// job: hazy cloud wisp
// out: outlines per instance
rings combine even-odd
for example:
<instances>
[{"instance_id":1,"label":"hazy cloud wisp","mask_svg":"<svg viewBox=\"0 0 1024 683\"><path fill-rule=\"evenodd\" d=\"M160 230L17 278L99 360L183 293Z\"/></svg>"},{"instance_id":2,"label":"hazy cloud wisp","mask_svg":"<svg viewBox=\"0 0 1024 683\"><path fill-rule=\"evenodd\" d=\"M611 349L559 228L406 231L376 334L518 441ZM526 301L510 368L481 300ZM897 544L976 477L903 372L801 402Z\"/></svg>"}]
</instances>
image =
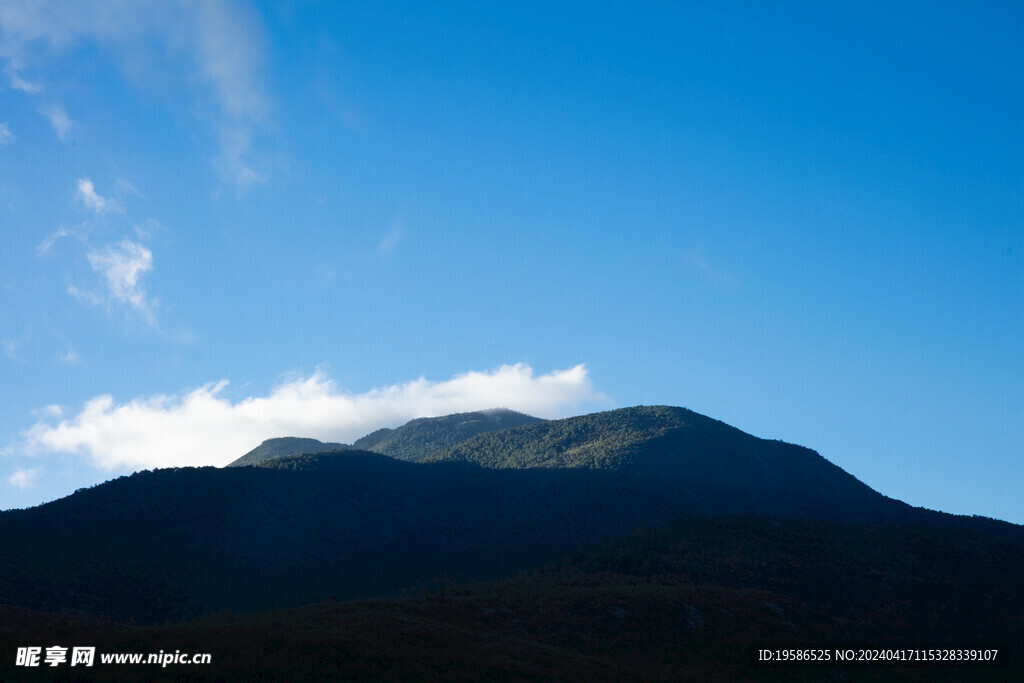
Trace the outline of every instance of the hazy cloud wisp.
<instances>
[{"instance_id":1,"label":"hazy cloud wisp","mask_svg":"<svg viewBox=\"0 0 1024 683\"><path fill-rule=\"evenodd\" d=\"M263 30L256 10L231 0L172 0L156 3L142 3L131 0L81 0L73 3L60 0L7 0L0 4L0 56L12 88L37 96L44 88L24 79L18 72L29 67L44 68L54 55L75 48L79 43L90 42L110 51L119 59L124 74L138 83L147 82L146 65L154 63L183 67L188 76L187 88L195 81L207 85L217 112L212 123L218 135L220 150L215 163L228 180L241 187L266 179L254 167L250 138L253 130L266 117L267 101L262 80L264 48ZM59 103L40 110L63 140L73 123Z\"/></svg>"},{"instance_id":2,"label":"hazy cloud wisp","mask_svg":"<svg viewBox=\"0 0 1024 683\"><path fill-rule=\"evenodd\" d=\"M60 140L64 140L73 126L73 122L68 115L65 109L59 105L54 105L40 111L46 117Z\"/></svg>"},{"instance_id":3,"label":"hazy cloud wisp","mask_svg":"<svg viewBox=\"0 0 1024 683\"><path fill-rule=\"evenodd\" d=\"M381 256L386 257L391 256L404 235L404 230L401 225L396 223L389 231L378 245L378 252Z\"/></svg>"},{"instance_id":4,"label":"hazy cloud wisp","mask_svg":"<svg viewBox=\"0 0 1024 683\"><path fill-rule=\"evenodd\" d=\"M159 395L118 403L108 394L89 400L76 416L56 422L43 418L23 434L27 453L73 453L88 457L95 465L104 469L209 465L225 465L271 436L301 436L348 443L382 426L394 427L414 418L501 407L550 418L569 415L582 404L607 401L606 397L594 390L584 364L536 376L530 366L521 363L483 372L469 372L438 383L422 378L357 394L346 393L321 371L281 384L265 396L253 396L234 402L221 395L229 382L223 380L174 396Z\"/></svg>"},{"instance_id":5,"label":"hazy cloud wisp","mask_svg":"<svg viewBox=\"0 0 1024 683\"><path fill-rule=\"evenodd\" d=\"M8 483L20 489L26 489L33 485L38 474L39 470L35 468L28 469L16 468L14 472L7 478Z\"/></svg>"},{"instance_id":6,"label":"hazy cloud wisp","mask_svg":"<svg viewBox=\"0 0 1024 683\"><path fill-rule=\"evenodd\" d=\"M40 94L43 90L41 85L29 82L19 76L15 73L11 72L9 76L11 87L16 90L29 94Z\"/></svg>"}]
</instances>

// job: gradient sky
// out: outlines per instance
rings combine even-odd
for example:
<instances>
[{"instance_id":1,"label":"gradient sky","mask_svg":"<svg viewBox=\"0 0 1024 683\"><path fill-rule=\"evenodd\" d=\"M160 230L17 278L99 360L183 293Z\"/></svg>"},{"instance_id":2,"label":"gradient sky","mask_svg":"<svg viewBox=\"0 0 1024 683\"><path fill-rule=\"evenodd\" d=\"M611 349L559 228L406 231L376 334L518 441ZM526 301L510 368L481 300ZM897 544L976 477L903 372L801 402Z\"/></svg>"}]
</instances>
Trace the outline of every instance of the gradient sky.
<instances>
[{"instance_id":1,"label":"gradient sky","mask_svg":"<svg viewBox=\"0 0 1024 683\"><path fill-rule=\"evenodd\" d=\"M807 445L886 495L935 509L1024 521L1024 55L1024 6L1020 3L391 3L278 3L0 0L0 508L34 505L139 468L227 463L270 436L296 435L343 441L420 416L503 405L549 418L639 404L682 405L761 436Z\"/></svg>"}]
</instances>

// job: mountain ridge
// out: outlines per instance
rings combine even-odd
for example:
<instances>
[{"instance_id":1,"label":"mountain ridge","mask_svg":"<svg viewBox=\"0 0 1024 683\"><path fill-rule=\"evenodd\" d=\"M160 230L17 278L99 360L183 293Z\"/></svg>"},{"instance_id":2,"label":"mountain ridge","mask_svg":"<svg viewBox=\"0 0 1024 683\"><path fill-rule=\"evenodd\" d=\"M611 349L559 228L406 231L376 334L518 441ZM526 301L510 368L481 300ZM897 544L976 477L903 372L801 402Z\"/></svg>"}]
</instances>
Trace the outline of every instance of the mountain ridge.
<instances>
[{"instance_id":1,"label":"mountain ridge","mask_svg":"<svg viewBox=\"0 0 1024 683\"><path fill-rule=\"evenodd\" d=\"M327 443L312 438L282 437L268 439L252 450L228 464L227 467L244 466L279 457L349 449L375 452L405 460L419 461L483 432L507 429L544 421L539 418L503 408L496 408L435 417L416 418L396 428L383 427L356 440L353 444Z\"/></svg>"},{"instance_id":2,"label":"mountain ridge","mask_svg":"<svg viewBox=\"0 0 1024 683\"><path fill-rule=\"evenodd\" d=\"M540 418L504 408L487 409L430 418L416 418L395 429L380 429L355 441L352 448L375 452L413 462L426 460L435 453L445 450L482 433L491 433L545 422Z\"/></svg>"},{"instance_id":3,"label":"mountain ridge","mask_svg":"<svg viewBox=\"0 0 1024 683\"><path fill-rule=\"evenodd\" d=\"M409 451L411 461L353 448L272 458L245 467L161 469L122 477L33 509L0 512L0 603L40 609L72 609L147 622L189 618L226 609L242 612L284 608L336 596L345 599L393 596L441 581L497 579L545 563L579 546L683 517L713 517L739 514L824 522L919 524L935 529L940 538L949 528L1024 545L1024 527L982 518L961 517L915 508L883 496L808 448L756 438L726 424L681 408L657 406L628 408L480 433L435 455Z\"/></svg>"}]
</instances>

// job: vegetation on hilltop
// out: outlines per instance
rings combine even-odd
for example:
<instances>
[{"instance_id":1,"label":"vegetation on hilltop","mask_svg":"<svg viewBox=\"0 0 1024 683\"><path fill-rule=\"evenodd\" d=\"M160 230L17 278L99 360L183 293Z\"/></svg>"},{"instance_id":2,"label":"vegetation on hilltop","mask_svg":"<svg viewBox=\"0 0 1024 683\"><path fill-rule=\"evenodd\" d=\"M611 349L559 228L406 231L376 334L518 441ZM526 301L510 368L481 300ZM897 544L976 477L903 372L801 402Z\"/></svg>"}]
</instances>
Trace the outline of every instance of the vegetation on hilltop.
<instances>
[{"instance_id":1,"label":"vegetation on hilltop","mask_svg":"<svg viewBox=\"0 0 1024 683\"><path fill-rule=\"evenodd\" d=\"M478 463L491 468L558 467L567 468L618 469L628 465L636 447L702 417L685 409L656 406L622 409L544 422L512 430L482 434L455 446L437 456L437 460L458 460Z\"/></svg>"},{"instance_id":2,"label":"vegetation on hilltop","mask_svg":"<svg viewBox=\"0 0 1024 683\"><path fill-rule=\"evenodd\" d=\"M427 460L434 454L452 447L481 433L489 433L544 422L539 418L506 409L489 410L454 414L440 417L415 419L396 429L380 429L356 441L352 448L372 451L400 459L415 462Z\"/></svg>"},{"instance_id":3,"label":"vegetation on hilltop","mask_svg":"<svg viewBox=\"0 0 1024 683\"><path fill-rule=\"evenodd\" d=\"M498 469L546 468L621 471L643 476L705 501L708 514L748 511L843 519L871 516L883 502L883 497L815 452L799 446L756 438L724 423L676 406L640 406L540 423L511 430L481 434L435 456L435 460L471 462Z\"/></svg>"},{"instance_id":4,"label":"vegetation on hilltop","mask_svg":"<svg viewBox=\"0 0 1024 683\"><path fill-rule=\"evenodd\" d=\"M424 461L434 454L449 448L480 433L506 429L542 422L539 418L505 409L488 410L455 414L440 417L415 419L398 428L382 428L357 440L353 445L321 442L310 438L284 437L265 440L261 445L232 462L228 467L251 465L278 457L353 449L373 452L412 462Z\"/></svg>"},{"instance_id":5,"label":"vegetation on hilltop","mask_svg":"<svg viewBox=\"0 0 1024 683\"><path fill-rule=\"evenodd\" d=\"M313 453L346 449L351 447L344 444L322 442L316 439L296 437L281 437L266 440L257 447L227 465L229 467L234 467L250 465L277 457L306 453Z\"/></svg>"}]
</instances>

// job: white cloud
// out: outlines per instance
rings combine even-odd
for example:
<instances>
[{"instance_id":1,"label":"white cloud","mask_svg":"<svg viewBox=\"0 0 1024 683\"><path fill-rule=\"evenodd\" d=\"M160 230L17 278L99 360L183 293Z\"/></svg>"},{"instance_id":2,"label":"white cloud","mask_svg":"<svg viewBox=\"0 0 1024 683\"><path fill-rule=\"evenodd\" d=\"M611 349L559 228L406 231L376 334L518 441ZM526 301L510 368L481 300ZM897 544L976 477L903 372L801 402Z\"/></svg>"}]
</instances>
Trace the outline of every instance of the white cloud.
<instances>
[{"instance_id":1,"label":"white cloud","mask_svg":"<svg viewBox=\"0 0 1024 683\"><path fill-rule=\"evenodd\" d=\"M225 379L176 396L161 395L139 398L118 405L110 395L98 396L87 402L78 416L55 423L42 420L24 433L26 452L73 453L89 457L100 468L225 465L270 437L296 435L346 443L383 426L397 426L413 418L500 407L504 407L548 418L565 416L588 402L606 402L608 398L593 390L587 369L582 365L537 376L528 364L504 365L492 371L470 372L439 382L420 379L356 394L345 392L320 371L279 385L266 396L253 396L234 402L221 395L228 383Z\"/></svg>"},{"instance_id":2,"label":"white cloud","mask_svg":"<svg viewBox=\"0 0 1024 683\"><path fill-rule=\"evenodd\" d=\"M157 303L149 298L141 281L142 277L153 269L153 257L150 249L126 239L100 250L93 250L88 253L87 257L93 269L104 276L110 300L126 304L138 311L148 323L155 325L154 309ZM95 297L70 286L68 292L80 299L95 301Z\"/></svg>"},{"instance_id":3,"label":"white cloud","mask_svg":"<svg viewBox=\"0 0 1024 683\"><path fill-rule=\"evenodd\" d=\"M15 137L11 131L7 122L0 122L0 145L4 145L9 144L14 141Z\"/></svg>"},{"instance_id":4,"label":"white cloud","mask_svg":"<svg viewBox=\"0 0 1024 683\"><path fill-rule=\"evenodd\" d=\"M41 67L58 55L89 42L115 55L129 79L146 87L170 81L168 74L185 74L177 84L185 91L196 93L205 90L194 110L202 111L210 100L216 112L210 119L221 145L215 163L226 179L241 187L265 180L265 175L254 169L257 165L250 144L251 132L264 120L268 107L262 79L265 48L263 28L256 10L232 0L172 0L154 3L131 0L4 0L0 5L0 56L13 86L30 93L41 90L16 75L26 62ZM63 134L53 116L47 114L62 139L70 127L69 118Z\"/></svg>"},{"instance_id":5,"label":"white cloud","mask_svg":"<svg viewBox=\"0 0 1024 683\"><path fill-rule=\"evenodd\" d=\"M85 205L85 207L97 213L101 213L121 210L119 205L116 200L102 197L96 193L95 188L92 182L89 178L81 178L76 181L77 185L76 198Z\"/></svg>"},{"instance_id":6,"label":"white cloud","mask_svg":"<svg viewBox=\"0 0 1024 683\"><path fill-rule=\"evenodd\" d=\"M63 408L58 404L49 404L38 410L33 412L40 417L58 418L63 416Z\"/></svg>"},{"instance_id":7,"label":"white cloud","mask_svg":"<svg viewBox=\"0 0 1024 683\"><path fill-rule=\"evenodd\" d=\"M49 121L54 130L60 139L64 140L73 126L73 122L63 107L59 105L53 105L40 111Z\"/></svg>"},{"instance_id":8,"label":"white cloud","mask_svg":"<svg viewBox=\"0 0 1024 683\"><path fill-rule=\"evenodd\" d=\"M7 479L8 483L18 488L25 489L33 485L35 479L40 471L36 468L30 469L17 468Z\"/></svg>"}]
</instances>

